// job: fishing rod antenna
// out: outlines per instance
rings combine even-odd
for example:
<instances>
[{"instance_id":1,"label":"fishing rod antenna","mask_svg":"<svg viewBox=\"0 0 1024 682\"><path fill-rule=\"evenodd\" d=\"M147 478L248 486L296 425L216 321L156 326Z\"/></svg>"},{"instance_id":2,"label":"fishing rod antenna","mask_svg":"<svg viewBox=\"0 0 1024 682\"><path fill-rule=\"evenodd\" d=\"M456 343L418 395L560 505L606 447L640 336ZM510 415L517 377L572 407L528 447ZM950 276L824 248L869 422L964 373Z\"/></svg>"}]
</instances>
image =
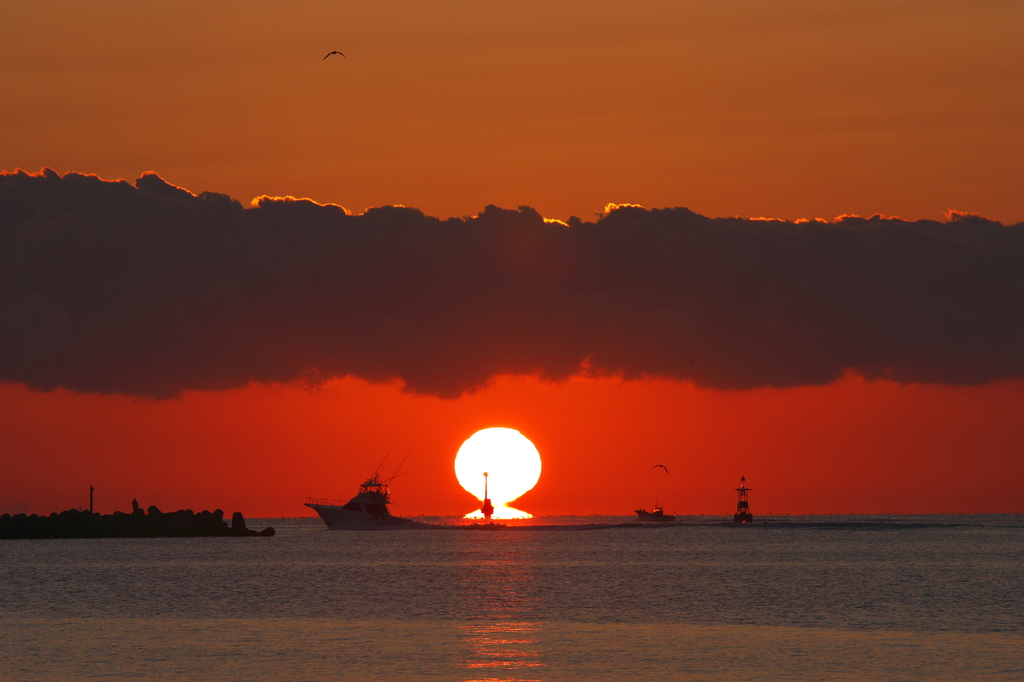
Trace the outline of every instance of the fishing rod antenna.
<instances>
[{"instance_id":1,"label":"fishing rod antenna","mask_svg":"<svg viewBox=\"0 0 1024 682\"><path fill-rule=\"evenodd\" d=\"M411 454L411 447L406 455L395 470L392 476L388 479L387 483L390 484L393 480L399 476L399 472L410 454Z\"/></svg>"}]
</instances>

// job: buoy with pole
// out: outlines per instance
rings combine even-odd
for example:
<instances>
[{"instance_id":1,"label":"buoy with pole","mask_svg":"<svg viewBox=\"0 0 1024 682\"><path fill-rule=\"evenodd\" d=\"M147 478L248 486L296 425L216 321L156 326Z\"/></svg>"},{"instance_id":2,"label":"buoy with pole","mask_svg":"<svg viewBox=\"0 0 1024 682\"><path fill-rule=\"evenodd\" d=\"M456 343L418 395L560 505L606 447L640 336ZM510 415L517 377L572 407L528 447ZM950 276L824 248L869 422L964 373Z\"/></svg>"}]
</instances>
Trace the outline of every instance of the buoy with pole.
<instances>
[{"instance_id":1,"label":"buoy with pole","mask_svg":"<svg viewBox=\"0 0 1024 682\"><path fill-rule=\"evenodd\" d=\"M494 511L494 508L488 496L488 480L489 474L485 471L483 475L485 479L485 485L484 498L481 510L484 516L485 520L490 521L491 518Z\"/></svg>"},{"instance_id":2,"label":"buoy with pole","mask_svg":"<svg viewBox=\"0 0 1024 682\"><path fill-rule=\"evenodd\" d=\"M748 493L750 489L745 486L745 477L741 477L740 487L736 489L738 496L738 502L736 514L734 516L734 522L739 523L753 523L753 518L749 510Z\"/></svg>"}]
</instances>

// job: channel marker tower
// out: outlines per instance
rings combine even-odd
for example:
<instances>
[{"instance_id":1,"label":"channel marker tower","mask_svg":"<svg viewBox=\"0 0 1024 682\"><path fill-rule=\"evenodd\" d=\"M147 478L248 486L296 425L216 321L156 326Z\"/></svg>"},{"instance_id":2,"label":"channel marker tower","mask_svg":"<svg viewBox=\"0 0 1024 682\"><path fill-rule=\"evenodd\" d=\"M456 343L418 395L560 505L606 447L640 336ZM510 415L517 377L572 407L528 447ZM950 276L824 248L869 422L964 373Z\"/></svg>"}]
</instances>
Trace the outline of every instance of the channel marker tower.
<instances>
[{"instance_id":1,"label":"channel marker tower","mask_svg":"<svg viewBox=\"0 0 1024 682\"><path fill-rule=\"evenodd\" d=\"M740 487L736 489L738 496L738 501L737 510L734 516L734 522L739 523L752 523L753 517L749 510L748 493L750 489L745 486L745 477L741 477Z\"/></svg>"}]
</instances>

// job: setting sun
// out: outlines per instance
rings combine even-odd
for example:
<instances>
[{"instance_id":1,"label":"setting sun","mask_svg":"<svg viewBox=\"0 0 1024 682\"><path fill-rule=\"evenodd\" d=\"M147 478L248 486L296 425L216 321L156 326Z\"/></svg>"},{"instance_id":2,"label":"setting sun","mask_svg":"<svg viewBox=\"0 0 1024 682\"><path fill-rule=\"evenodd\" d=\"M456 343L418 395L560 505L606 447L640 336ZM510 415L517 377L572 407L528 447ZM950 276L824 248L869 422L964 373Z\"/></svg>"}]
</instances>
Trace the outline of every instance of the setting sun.
<instances>
[{"instance_id":1,"label":"setting sun","mask_svg":"<svg viewBox=\"0 0 1024 682\"><path fill-rule=\"evenodd\" d=\"M455 461L455 474L462 487L482 501L484 497L484 480L487 473L489 495L495 507L493 519L530 518L529 514L506 505L534 487L539 479L541 468L541 459L538 451L531 441L515 429L495 427L479 431L464 442L457 453ZM466 515L466 518L483 518L481 509Z\"/></svg>"}]
</instances>

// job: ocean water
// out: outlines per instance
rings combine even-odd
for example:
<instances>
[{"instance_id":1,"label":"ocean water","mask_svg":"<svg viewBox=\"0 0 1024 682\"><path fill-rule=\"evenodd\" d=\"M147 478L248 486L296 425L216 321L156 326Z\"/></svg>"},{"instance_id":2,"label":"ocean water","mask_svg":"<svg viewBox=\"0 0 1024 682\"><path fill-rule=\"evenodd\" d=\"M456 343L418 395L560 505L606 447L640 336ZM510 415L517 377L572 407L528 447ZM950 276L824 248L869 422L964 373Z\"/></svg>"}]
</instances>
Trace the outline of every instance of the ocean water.
<instances>
[{"instance_id":1,"label":"ocean water","mask_svg":"<svg viewBox=\"0 0 1024 682\"><path fill-rule=\"evenodd\" d=\"M327 531L318 519L250 520L249 527L275 526L275 538L35 540L0 541L0 680L374 681L753 680L977 681L1024 680L1024 516L796 517L742 527L710 518L683 518L680 526L575 530L570 524L628 521L624 519L542 519L508 530Z\"/></svg>"}]
</instances>

